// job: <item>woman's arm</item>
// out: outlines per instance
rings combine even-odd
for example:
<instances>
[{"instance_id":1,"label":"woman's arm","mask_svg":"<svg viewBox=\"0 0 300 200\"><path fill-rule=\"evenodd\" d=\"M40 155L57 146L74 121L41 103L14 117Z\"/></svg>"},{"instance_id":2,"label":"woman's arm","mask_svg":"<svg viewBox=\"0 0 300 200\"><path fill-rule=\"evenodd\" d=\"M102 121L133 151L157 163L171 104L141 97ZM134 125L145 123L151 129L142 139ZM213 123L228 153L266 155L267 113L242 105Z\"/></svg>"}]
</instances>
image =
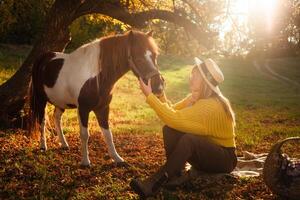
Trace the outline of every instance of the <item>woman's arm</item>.
<instances>
[{"instance_id":1,"label":"woman's arm","mask_svg":"<svg viewBox=\"0 0 300 200\"><path fill-rule=\"evenodd\" d=\"M230 138L231 135L226 134L214 132L213 134L208 130L211 125L212 121L216 121L216 116L220 116L217 121L222 121L227 122L227 118L224 114L219 115L220 110L215 108L216 104L214 101L207 101L199 102L193 105L180 110L176 110L169 106L165 103L160 102L160 100L152 93L147 96L146 101L152 108L163 122L172 128L176 129L183 132L192 133L200 135L209 135L220 138Z\"/></svg>"},{"instance_id":2,"label":"woman's arm","mask_svg":"<svg viewBox=\"0 0 300 200\"><path fill-rule=\"evenodd\" d=\"M179 110L184 108L188 106L188 103L189 105L191 95L189 95L185 98L178 102L174 104L171 104L173 103L169 100L168 99L165 94L164 91L162 95L158 97L157 95L157 97L162 103L166 103L171 107L176 110Z\"/></svg>"},{"instance_id":3,"label":"woman's arm","mask_svg":"<svg viewBox=\"0 0 300 200\"><path fill-rule=\"evenodd\" d=\"M179 110L180 110L187 107L189 105L190 101L191 95L188 95L187 97L178 102L172 106L174 108L172 109Z\"/></svg>"}]
</instances>

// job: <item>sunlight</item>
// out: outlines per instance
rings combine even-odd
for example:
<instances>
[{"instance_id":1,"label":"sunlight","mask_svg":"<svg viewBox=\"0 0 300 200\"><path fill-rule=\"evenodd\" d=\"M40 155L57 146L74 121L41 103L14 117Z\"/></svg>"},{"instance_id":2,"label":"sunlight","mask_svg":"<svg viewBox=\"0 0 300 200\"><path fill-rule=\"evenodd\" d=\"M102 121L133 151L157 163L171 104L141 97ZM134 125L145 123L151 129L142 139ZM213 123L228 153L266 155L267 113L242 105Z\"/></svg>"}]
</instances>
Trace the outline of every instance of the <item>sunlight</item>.
<instances>
[{"instance_id":1,"label":"sunlight","mask_svg":"<svg viewBox=\"0 0 300 200\"><path fill-rule=\"evenodd\" d=\"M249 8L249 1L247 0L235 0L237 1L233 2L232 9L235 14L248 14Z\"/></svg>"},{"instance_id":2,"label":"sunlight","mask_svg":"<svg viewBox=\"0 0 300 200\"><path fill-rule=\"evenodd\" d=\"M278 0L236 0L231 3L233 4L232 8L234 12L242 14L249 14L255 10L260 10L262 9L267 12L265 13L271 14L273 13L275 9L278 2Z\"/></svg>"},{"instance_id":3,"label":"sunlight","mask_svg":"<svg viewBox=\"0 0 300 200\"><path fill-rule=\"evenodd\" d=\"M227 16L225 20L220 28L220 38L223 42L225 39L225 35L233 30L236 31L241 27L247 27L249 22L256 24L261 24L263 28L262 31L266 31L268 33L272 32L274 26L274 22L275 14L277 14L279 5L279 0L228 0L228 8L226 8L226 16ZM239 38L241 39L244 37L239 32ZM247 34L247 28L242 31Z\"/></svg>"},{"instance_id":4,"label":"sunlight","mask_svg":"<svg viewBox=\"0 0 300 200\"><path fill-rule=\"evenodd\" d=\"M233 1L232 9L233 14L237 15L244 15L249 17L247 18L255 16L256 17L260 16L262 17L258 19L265 21L267 26L266 28L270 31L272 29L274 16L278 5L278 0L237 0ZM240 19L244 17L240 16Z\"/></svg>"}]
</instances>

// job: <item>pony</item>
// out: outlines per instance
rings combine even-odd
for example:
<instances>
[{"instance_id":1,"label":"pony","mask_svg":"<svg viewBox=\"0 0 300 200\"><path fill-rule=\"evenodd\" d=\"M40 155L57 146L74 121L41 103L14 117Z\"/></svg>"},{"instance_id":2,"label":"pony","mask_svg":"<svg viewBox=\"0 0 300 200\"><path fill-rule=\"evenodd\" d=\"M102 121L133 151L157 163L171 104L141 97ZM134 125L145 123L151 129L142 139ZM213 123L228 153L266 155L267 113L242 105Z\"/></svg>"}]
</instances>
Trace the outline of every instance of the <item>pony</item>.
<instances>
[{"instance_id":1,"label":"pony","mask_svg":"<svg viewBox=\"0 0 300 200\"><path fill-rule=\"evenodd\" d=\"M158 69L157 60L158 52L158 48L152 36L152 32L144 33L136 30L132 30L122 34L103 37L80 47L69 54L57 52L47 52L38 57L33 66L29 94L29 117L29 132L40 132L40 148L46 151L47 147L45 133L45 109L47 102L55 106L54 113L54 122L56 130L62 149L70 149L61 127L61 119L62 115L66 109L77 109L80 132L82 160L81 165L89 167L91 163L89 159L88 144L89 135L88 126L89 113L93 111L104 136L105 143L108 147L108 152L111 158L117 163L125 161L117 152L114 145L112 133L109 126L109 107L112 97L112 90L116 82L126 73L131 70L137 78L142 78L146 84L148 79L151 79L151 85L153 89L153 93L158 95L162 94L164 87L164 80Z\"/></svg>"}]
</instances>

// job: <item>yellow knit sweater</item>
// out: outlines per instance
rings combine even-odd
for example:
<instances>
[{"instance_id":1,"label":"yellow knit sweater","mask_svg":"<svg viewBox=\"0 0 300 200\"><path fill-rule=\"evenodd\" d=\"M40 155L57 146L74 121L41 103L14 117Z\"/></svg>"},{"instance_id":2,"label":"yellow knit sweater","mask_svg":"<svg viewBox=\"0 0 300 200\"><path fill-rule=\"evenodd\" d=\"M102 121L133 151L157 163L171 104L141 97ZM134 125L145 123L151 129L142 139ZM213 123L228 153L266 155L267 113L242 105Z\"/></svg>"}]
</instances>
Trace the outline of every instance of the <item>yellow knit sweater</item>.
<instances>
[{"instance_id":1,"label":"yellow knit sweater","mask_svg":"<svg viewBox=\"0 0 300 200\"><path fill-rule=\"evenodd\" d=\"M152 93L147 96L146 101L154 110L162 121L168 126L177 130L184 132L198 135L205 136L210 140L215 143L225 147L235 147L235 137L233 121L231 119L226 113L221 103L216 97L205 99L201 99L196 102L190 106L188 104L190 96L177 103L173 105L165 98L165 95L159 99Z\"/></svg>"}]
</instances>

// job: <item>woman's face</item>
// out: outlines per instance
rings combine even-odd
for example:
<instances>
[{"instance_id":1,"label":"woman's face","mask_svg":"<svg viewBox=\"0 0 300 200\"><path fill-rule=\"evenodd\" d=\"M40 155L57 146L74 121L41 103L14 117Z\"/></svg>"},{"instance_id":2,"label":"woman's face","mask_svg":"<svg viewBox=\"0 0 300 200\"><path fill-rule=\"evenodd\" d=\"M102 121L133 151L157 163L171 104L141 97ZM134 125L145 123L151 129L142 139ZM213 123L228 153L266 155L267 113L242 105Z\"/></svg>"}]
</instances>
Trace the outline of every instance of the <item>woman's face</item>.
<instances>
[{"instance_id":1,"label":"woman's face","mask_svg":"<svg viewBox=\"0 0 300 200\"><path fill-rule=\"evenodd\" d=\"M203 84L204 79L203 79L197 66L194 66L190 75L189 82L189 84L191 92L194 91L201 91L204 83Z\"/></svg>"}]
</instances>

